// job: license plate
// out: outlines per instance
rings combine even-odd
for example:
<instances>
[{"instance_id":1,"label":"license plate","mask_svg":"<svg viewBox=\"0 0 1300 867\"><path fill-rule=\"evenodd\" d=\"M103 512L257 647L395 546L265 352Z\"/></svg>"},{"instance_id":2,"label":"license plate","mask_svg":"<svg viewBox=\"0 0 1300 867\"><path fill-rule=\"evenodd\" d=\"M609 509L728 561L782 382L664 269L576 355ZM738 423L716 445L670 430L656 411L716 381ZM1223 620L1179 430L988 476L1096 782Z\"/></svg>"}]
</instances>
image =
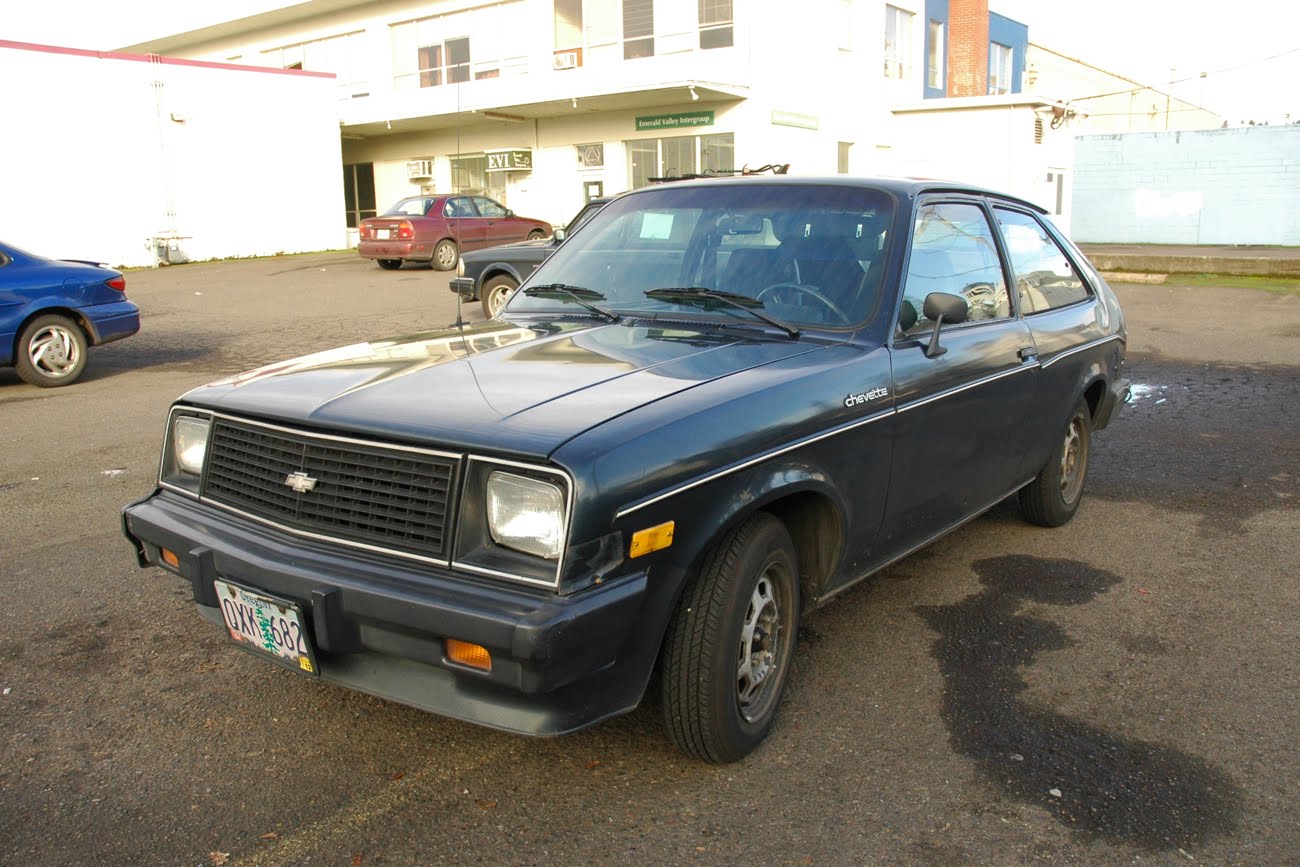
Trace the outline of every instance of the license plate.
<instances>
[{"instance_id":1,"label":"license plate","mask_svg":"<svg viewBox=\"0 0 1300 867\"><path fill-rule=\"evenodd\" d=\"M215 586L223 617L231 638L238 643L264 653L289 666L311 674L318 673L310 640L306 634L301 610L297 605L237 586L221 580L215 580Z\"/></svg>"},{"instance_id":2,"label":"license plate","mask_svg":"<svg viewBox=\"0 0 1300 867\"><path fill-rule=\"evenodd\" d=\"M375 233L378 240L386 240L390 239L390 229L377 229Z\"/></svg>"}]
</instances>

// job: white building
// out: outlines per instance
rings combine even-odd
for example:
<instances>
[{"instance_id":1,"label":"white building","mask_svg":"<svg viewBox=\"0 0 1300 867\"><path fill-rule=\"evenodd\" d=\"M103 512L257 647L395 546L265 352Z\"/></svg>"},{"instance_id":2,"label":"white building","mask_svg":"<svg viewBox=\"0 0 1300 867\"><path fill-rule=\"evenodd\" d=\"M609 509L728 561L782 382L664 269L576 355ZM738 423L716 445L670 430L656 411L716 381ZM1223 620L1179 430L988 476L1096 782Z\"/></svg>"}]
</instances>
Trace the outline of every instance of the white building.
<instances>
[{"instance_id":1,"label":"white building","mask_svg":"<svg viewBox=\"0 0 1300 867\"><path fill-rule=\"evenodd\" d=\"M1036 73L1035 94L1026 94L1028 26L989 12L987 0L809 0L797 6L741 0L316 0L284 5L269 0L263 13L129 46L125 51L178 56L214 64L331 73L337 131L330 134L342 160L313 180L317 188L333 186L336 219L350 227L408 194L451 190L491 195L520 213L562 224L589 198L641 186L653 177L790 163L794 174L923 174L984 183L1037 200L1068 224L1070 143L1082 113L1053 93L1054 63ZM264 140L265 97L233 95L232 110L252 113L238 124L250 139ZM304 161L278 148L262 156L267 172L291 171ZM256 206L272 212L292 200L269 188Z\"/></svg>"},{"instance_id":2,"label":"white building","mask_svg":"<svg viewBox=\"0 0 1300 867\"><path fill-rule=\"evenodd\" d=\"M0 239L42 255L96 260L115 265L148 266L163 262L342 248L347 241L343 196L337 182L341 156L332 76L315 73L0 42L0 81L22 84L5 90L6 131L0 137L0 166L5 174L0 203Z\"/></svg>"}]
</instances>

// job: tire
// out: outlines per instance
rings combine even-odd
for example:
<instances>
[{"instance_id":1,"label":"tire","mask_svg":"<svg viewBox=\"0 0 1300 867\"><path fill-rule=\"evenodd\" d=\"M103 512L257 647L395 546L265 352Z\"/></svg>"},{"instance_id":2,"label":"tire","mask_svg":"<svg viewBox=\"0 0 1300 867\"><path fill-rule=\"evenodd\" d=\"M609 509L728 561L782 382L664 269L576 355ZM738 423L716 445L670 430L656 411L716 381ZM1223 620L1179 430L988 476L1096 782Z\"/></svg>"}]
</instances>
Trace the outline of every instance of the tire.
<instances>
[{"instance_id":1,"label":"tire","mask_svg":"<svg viewBox=\"0 0 1300 867\"><path fill-rule=\"evenodd\" d=\"M1068 522L1076 512L1082 499L1089 459L1092 426L1090 411L1086 401L1081 400L1075 407L1060 439L1047 462L1032 482L1019 491L1020 512L1026 521L1044 527L1058 527Z\"/></svg>"},{"instance_id":2,"label":"tire","mask_svg":"<svg viewBox=\"0 0 1300 867\"><path fill-rule=\"evenodd\" d=\"M88 347L85 334L75 322L62 315L48 314L33 319L22 331L16 346L15 365L19 377L29 384L47 388L67 385L75 381L85 369Z\"/></svg>"},{"instance_id":3,"label":"tire","mask_svg":"<svg viewBox=\"0 0 1300 867\"><path fill-rule=\"evenodd\" d=\"M380 268L386 270L396 270L400 268L402 264L402 259L378 259L377 262Z\"/></svg>"},{"instance_id":4,"label":"tire","mask_svg":"<svg viewBox=\"0 0 1300 867\"><path fill-rule=\"evenodd\" d=\"M443 271L449 271L456 267L459 257L459 253L455 241L448 239L442 239L435 246L432 256L431 263L434 270Z\"/></svg>"},{"instance_id":5,"label":"tire","mask_svg":"<svg viewBox=\"0 0 1300 867\"><path fill-rule=\"evenodd\" d=\"M493 318L509 298L519 284L516 280L507 275L497 275L486 282L481 291L481 302L484 315L488 318Z\"/></svg>"},{"instance_id":6,"label":"tire","mask_svg":"<svg viewBox=\"0 0 1300 867\"><path fill-rule=\"evenodd\" d=\"M528 233L527 240L533 241L534 240L539 240L547 237L546 233L539 229L535 229Z\"/></svg>"},{"instance_id":7,"label":"tire","mask_svg":"<svg viewBox=\"0 0 1300 867\"><path fill-rule=\"evenodd\" d=\"M737 761L755 749L766 737L774 720L790 667L798 628L799 596L797 555L785 525L769 514L760 512L722 538L704 557L699 574L686 589L666 633L660 667L660 695L667 734L676 745L690 755L718 764Z\"/></svg>"}]
</instances>

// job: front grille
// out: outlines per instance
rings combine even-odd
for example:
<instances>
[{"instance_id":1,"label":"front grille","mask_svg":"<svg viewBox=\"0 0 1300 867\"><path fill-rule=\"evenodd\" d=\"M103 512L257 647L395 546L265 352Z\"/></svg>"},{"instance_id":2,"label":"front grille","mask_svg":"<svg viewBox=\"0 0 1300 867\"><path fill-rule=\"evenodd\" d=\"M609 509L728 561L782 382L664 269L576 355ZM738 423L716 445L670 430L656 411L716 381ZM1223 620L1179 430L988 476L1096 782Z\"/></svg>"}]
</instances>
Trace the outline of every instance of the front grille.
<instances>
[{"instance_id":1,"label":"front grille","mask_svg":"<svg viewBox=\"0 0 1300 867\"><path fill-rule=\"evenodd\" d=\"M457 458L321 436L220 418L214 420L202 492L202 497L292 529L423 557L447 560L447 543L458 462ZM310 490L299 492L287 483L295 473L315 481Z\"/></svg>"}]
</instances>

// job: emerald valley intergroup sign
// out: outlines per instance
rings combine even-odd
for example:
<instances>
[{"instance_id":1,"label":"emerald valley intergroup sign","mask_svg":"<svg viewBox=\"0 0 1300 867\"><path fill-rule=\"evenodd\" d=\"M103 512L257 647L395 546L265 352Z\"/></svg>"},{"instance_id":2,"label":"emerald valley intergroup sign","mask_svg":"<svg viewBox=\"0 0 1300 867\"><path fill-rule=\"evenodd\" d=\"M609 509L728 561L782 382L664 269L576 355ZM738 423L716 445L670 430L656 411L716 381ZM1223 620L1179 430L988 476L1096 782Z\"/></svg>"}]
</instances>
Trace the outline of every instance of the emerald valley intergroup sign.
<instances>
[{"instance_id":1,"label":"emerald valley intergroup sign","mask_svg":"<svg viewBox=\"0 0 1300 867\"><path fill-rule=\"evenodd\" d=\"M636 131L649 131L672 130L691 127L710 126L714 124L714 111L701 111L636 117Z\"/></svg>"}]
</instances>

